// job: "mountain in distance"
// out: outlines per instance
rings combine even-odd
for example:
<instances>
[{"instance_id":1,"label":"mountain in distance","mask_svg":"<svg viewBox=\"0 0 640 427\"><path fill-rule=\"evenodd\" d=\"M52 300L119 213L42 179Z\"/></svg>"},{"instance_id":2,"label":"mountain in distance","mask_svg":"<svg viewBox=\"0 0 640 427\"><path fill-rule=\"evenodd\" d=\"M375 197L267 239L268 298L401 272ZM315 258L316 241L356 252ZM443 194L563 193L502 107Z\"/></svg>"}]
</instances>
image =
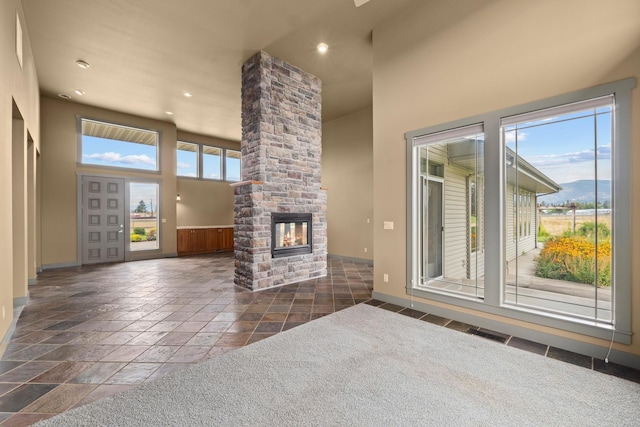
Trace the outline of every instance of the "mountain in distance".
<instances>
[{"instance_id":1,"label":"mountain in distance","mask_svg":"<svg viewBox=\"0 0 640 427\"><path fill-rule=\"evenodd\" d=\"M561 205L567 201L575 201L581 203L594 203L596 199L596 194L595 190L596 180L579 180L573 182L559 184L563 188L559 192L543 196L537 198L538 203L552 205ZM598 202L602 203L606 201L611 201L611 180L598 180L597 185L598 189L597 193Z\"/></svg>"}]
</instances>

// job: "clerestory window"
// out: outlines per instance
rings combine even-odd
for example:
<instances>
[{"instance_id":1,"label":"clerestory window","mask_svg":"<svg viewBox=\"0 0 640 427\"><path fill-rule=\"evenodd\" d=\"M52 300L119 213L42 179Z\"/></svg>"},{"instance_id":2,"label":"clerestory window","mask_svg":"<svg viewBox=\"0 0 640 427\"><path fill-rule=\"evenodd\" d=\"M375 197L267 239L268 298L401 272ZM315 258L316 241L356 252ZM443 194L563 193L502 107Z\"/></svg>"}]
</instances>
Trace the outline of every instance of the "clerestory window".
<instances>
[{"instance_id":1,"label":"clerestory window","mask_svg":"<svg viewBox=\"0 0 640 427\"><path fill-rule=\"evenodd\" d=\"M196 178L208 180L225 181L239 181L241 178L241 152L236 150L182 141L178 141L177 146L177 176L181 177Z\"/></svg>"}]
</instances>

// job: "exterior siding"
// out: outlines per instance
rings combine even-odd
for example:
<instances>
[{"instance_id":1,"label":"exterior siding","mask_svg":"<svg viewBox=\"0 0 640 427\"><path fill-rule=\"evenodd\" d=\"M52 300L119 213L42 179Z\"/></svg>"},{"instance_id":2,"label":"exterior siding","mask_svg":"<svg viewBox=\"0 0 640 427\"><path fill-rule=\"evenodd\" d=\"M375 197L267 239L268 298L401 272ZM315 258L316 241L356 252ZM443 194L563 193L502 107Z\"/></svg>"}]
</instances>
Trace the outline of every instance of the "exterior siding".
<instances>
[{"instance_id":1,"label":"exterior siding","mask_svg":"<svg viewBox=\"0 0 640 427\"><path fill-rule=\"evenodd\" d=\"M534 193L531 193L531 199L527 206L530 211L530 220L528 224L529 235L525 237L520 237L516 234L517 228L517 213L514 213L514 186L508 184L506 198L506 215L507 219L506 242L506 260L511 261L524 252L528 252L536 247L536 227L537 219L536 198Z\"/></svg>"},{"instance_id":2,"label":"exterior siding","mask_svg":"<svg viewBox=\"0 0 640 427\"><path fill-rule=\"evenodd\" d=\"M443 165L444 171L443 219L444 223L443 244L443 278L454 280L473 278L484 275L484 261L482 240L483 226L483 185L481 177L477 186L478 190L478 211L477 222L480 233L478 240L478 253L473 253L470 258L469 225L469 207L467 181L470 171L461 167L450 165L447 156L446 146L433 145L429 147L428 161Z\"/></svg>"},{"instance_id":3,"label":"exterior siding","mask_svg":"<svg viewBox=\"0 0 640 427\"><path fill-rule=\"evenodd\" d=\"M476 245L476 252L471 252L469 259L469 278L474 279L477 277L482 277L484 274L484 180L480 175L477 180L476 189L477 187L477 215L476 222L477 226Z\"/></svg>"},{"instance_id":4,"label":"exterior siding","mask_svg":"<svg viewBox=\"0 0 640 427\"><path fill-rule=\"evenodd\" d=\"M467 257L467 220L466 183L466 171L455 167L445 167L444 204L444 261L443 270L445 278L466 278L467 273L466 269Z\"/></svg>"}]
</instances>

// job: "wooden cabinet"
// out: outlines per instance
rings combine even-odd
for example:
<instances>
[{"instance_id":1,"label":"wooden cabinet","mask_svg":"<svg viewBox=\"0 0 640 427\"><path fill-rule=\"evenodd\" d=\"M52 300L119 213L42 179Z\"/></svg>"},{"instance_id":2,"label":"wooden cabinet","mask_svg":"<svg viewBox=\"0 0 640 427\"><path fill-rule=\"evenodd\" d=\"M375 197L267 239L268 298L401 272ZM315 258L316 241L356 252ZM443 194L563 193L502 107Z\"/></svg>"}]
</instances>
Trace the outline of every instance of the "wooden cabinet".
<instances>
[{"instance_id":1,"label":"wooden cabinet","mask_svg":"<svg viewBox=\"0 0 640 427\"><path fill-rule=\"evenodd\" d=\"M190 253L190 241L191 229L178 229L177 232L177 251L179 255L181 254Z\"/></svg>"},{"instance_id":2,"label":"wooden cabinet","mask_svg":"<svg viewBox=\"0 0 640 427\"><path fill-rule=\"evenodd\" d=\"M220 246L223 251L234 251L234 228L221 228L219 233L221 238Z\"/></svg>"},{"instance_id":3,"label":"wooden cabinet","mask_svg":"<svg viewBox=\"0 0 640 427\"><path fill-rule=\"evenodd\" d=\"M233 236L233 228L192 228L188 229L181 229L177 230L177 247L178 255L187 255L207 253L222 251L233 251L234 247Z\"/></svg>"},{"instance_id":4,"label":"wooden cabinet","mask_svg":"<svg viewBox=\"0 0 640 427\"><path fill-rule=\"evenodd\" d=\"M201 253L206 252L206 229L193 229L191 234L190 243L191 248L193 253Z\"/></svg>"},{"instance_id":5,"label":"wooden cabinet","mask_svg":"<svg viewBox=\"0 0 640 427\"><path fill-rule=\"evenodd\" d=\"M221 248L220 241L220 237L221 233L219 231L222 229L212 228L210 229L206 229L206 250L212 252L219 250Z\"/></svg>"}]
</instances>

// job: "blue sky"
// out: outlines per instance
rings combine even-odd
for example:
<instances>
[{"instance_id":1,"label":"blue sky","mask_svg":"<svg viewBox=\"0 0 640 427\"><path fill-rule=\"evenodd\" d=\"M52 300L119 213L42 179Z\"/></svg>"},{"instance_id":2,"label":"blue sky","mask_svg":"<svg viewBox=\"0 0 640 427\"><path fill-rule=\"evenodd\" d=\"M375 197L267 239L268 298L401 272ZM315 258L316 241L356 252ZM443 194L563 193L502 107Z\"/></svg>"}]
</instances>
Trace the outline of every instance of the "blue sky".
<instances>
[{"instance_id":1,"label":"blue sky","mask_svg":"<svg viewBox=\"0 0 640 427\"><path fill-rule=\"evenodd\" d=\"M82 162L87 164L148 170L157 170L157 147L149 145L126 142L83 135L82 140ZM177 150L177 170L179 176L186 176L197 177L198 158L197 153L183 150ZM222 173L220 159L218 155L203 154L203 177L209 179L222 179ZM240 169L241 163L239 159L226 158L227 180L240 180Z\"/></svg>"},{"instance_id":2,"label":"blue sky","mask_svg":"<svg viewBox=\"0 0 640 427\"><path fill-rule=\"evenodd\" d=\"M203 177L210 179L221 179L221 156L217 155L213 155L204 153L203 156Z\"/></svg>"},{"instance_id":3,"label":"blue sky","mask_svg":"<svg viewBox=\"0 0 640 427\"><path fill-rule=\"evenodd\" d=\"M198 153L189 151L181 150L177 150L177 172L179 176L197 177L197 173Z\"/></svg>"},{"instance_id":4,"label":"blue sky","mask_svg":"<svg viewBox=\"0 0 640 427\"><path fill-rule=\"evenodd\" d=\"M88 164L131 168L147 170L157 170L156 164L157 152L157 148L154 146L136 143L125 142L83 135L82 140L82 162Z\"/></svg>"},{"instance_id":5,"label":"blue sky","mask_svg":"<svg viewBox=\"0 0 640 427\"><path fill-rule=\"evenodd\" d=\"M152 183L142 183L132 182L130 185L130 211L135 210L141 200L143 200L149 213L152 208L155 213L158 209L157 205L158 201L157 191L158 189L158 184Z\"/></svg>"},{"instance_id":6,"label":"blue sky","mask_svg":"<svg viewBox=\"0 0 640 427\"><path fill-rule=\"evenodd\" d=\"M518 155L549 177L558 183L567 183L585 179L595 179L595 159L597 158L598 179L611 180L611 113L596 115L596 124L594 124L594 116L583 117L585 112L555 117L535 122L518 124ZM515 131L511 130L505 134L506 142L508 147L515 150ZM597 136L597 156L596 151L596 134Z\"/></svg>"}]
</instances>

